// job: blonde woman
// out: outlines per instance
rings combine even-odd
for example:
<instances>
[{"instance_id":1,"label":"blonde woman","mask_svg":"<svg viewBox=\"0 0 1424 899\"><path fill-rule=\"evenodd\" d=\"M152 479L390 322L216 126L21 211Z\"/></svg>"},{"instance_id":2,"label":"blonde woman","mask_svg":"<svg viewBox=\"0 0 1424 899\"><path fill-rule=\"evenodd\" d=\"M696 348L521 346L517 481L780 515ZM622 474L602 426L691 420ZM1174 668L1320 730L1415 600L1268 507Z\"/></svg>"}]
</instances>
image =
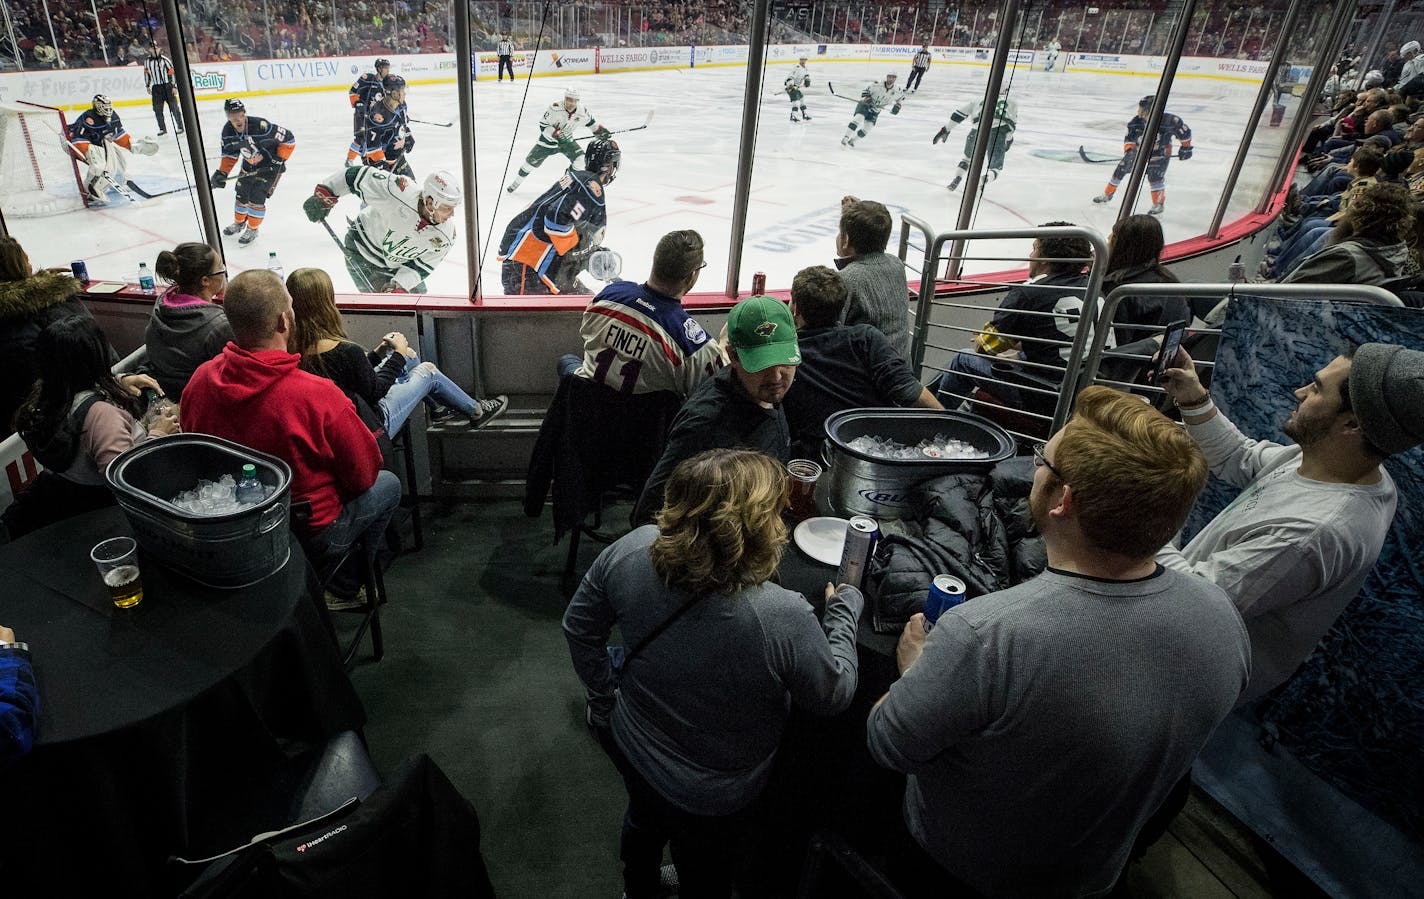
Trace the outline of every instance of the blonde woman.
<instances>
[{"instance_id":1,"label":"blonde woman","mask_svg":"<svg viewBox=\"0 0 1424 899\"><path fill-rule=\"evenodd\" d=\"M340 313L335 304L334 287L327 273L317 268L299 268L287 277L286 286L292 298L296 322L291 349L302 356L301 368L334 381L347 395L358 396L381 415L387 435L397 434L418 405L428 397L452 411L447 416L466 416L472 428L482 428L505 410L508 401L505 395L480 401L470 396L431 362L422 362L403 334L391 332L370 352L347 338Z\"/></svg>"},{"instance_id":2,"label":"blonde woman","mask_svg":"<svg viewBox=\"0 0 1424 899\"><path fill-rule=\"evenodd\" d=\"M848 706L857 686L855 632L864 599L853 586L827 587L823 626L804 597L770 583L788 538L780 514L787 502L786 473L778 461L749 450L713 449L679 463L666 483L665 504L655 524L638 528L606 549L587 573L562 621L576 671L587 687L589 721L623 777L630 798L620 848L627 899L647 899L657 891L663 846L670 843L684 895L729 896L745 811L764 789L791 702L813 713L835 714ZM620 673L615 676L607 639L616 624L626 645Z\"/></svg>"}]
</instances>

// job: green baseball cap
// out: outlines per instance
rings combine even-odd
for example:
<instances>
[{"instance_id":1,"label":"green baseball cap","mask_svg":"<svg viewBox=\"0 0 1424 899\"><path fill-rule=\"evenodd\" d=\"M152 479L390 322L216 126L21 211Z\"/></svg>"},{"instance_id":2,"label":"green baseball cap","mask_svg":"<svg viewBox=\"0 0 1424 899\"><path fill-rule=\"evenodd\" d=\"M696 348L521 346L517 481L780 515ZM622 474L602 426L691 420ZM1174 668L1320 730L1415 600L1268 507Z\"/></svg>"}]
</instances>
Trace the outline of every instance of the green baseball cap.
<instances>
[{"instance_id":1,"label":"green baseball cap","mask_svg":"<svg viewBox=\"0 0 1424 899\"><path fill-rule=\"evenodd\" d=\"M752 296L736 304L730 311L728 321L728 341L734 349L743 368L750 372L757 372L774 365L799 365L801 360L794 322L787 305L773 298L764 296Z\"/></svg>"}]
</instances>

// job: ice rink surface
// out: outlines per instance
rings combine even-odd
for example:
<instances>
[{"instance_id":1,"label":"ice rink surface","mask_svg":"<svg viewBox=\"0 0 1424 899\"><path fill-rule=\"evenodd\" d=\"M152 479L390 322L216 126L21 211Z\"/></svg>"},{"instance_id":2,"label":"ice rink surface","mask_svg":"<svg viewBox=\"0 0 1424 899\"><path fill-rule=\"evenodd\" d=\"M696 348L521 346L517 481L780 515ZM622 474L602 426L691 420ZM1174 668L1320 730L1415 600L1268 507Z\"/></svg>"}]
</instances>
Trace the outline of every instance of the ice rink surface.
<instances>
[{"instance_id":1,"label":"ice rink surface","mask_svg":"<svg viewBox=\"0 0 1424 899\"><path fill-rule=\"evenodd\" d=\"M609 188L606 245L623 255L625 278L645 279L657 237L670 230L694 227L707 241L707 265L697 292L718 292L725 286L745 70L737 66L477 83L475 87L477 184L466 200L477 202L484 293L501 294L496 245L508 222L560 176L565 158L553 155L512 195L502 189L534 143L541 111L574 85L598 120L614 130L639 125L654 111L650 128L617 136L624 155L617 179ZM867 62L817 64L805 99L813 121L792 124L781 83L790 67L773 64L764 71L752 188L740 284L747 291L753 271L766 271L770 287L785 287L801 267L832 262L840 199L847 194L883 201L893 213L910 212L942 230L954 226L960 195L946 190L971 128L961 123L944 144L930 141L954 108L982 93L986 67L935 64L898 116L883 112L876 128L853 149L839 145L855 105L827 90L856 97L864 85L894 70L902 83L909 67ZM1020 227L1061 219L1110 231L1119 204L1093 205L1114 166L1077 160L1078 146L1105 157L1120 153L1123 132L1139 98L1156 90L1155 77L1043 72L1019 68L1004 80L1020 109L1017 134L1000 179L987 185L973 223L978 228ZM264 266L274 250L287 271L306 265L326 268L342 291L354 289L336 246L321 226L307 221L300 206L318 180L342 168L350 136L351 112L343 91L248 97L248 111L291 128L298 142L257 240L247 247L225 239L228 271ZM133 205L114 196L109 207L7 222L37 265L62 265L83 258L94 278L133 278L139 263L184 240L201 240L201 225L188 190ZM1167 107L1193 129L1195 157L1169 165L1164 225L1169 243L1205 232L1250 111L1256 85L1201 78L1180 78ZM1288 129L1263 127L1258 132L1227 218L1228 223L1254 205ZM188 147L170 131L156 157L132 157L127 176L149 190L182 186ZM445 167L460 178L459 129L412 124L417 144L409 158L418 176ZM456 121L456 86L412 85L408 97L413 118ZM470 263L461 241L427 282L431 293L463 295ZM223 116L219 99L198 104L210 171L215 167ZM146 105L119 107L126 127L134 136L155 134L155 120ZM339 236L360 205L345 197L329 219ZM1026 256L1026 244L979 244L971 253ZM229 223L233 190L216 191L222 224ZM1014 263L983 262L977 270L1013 269ZM1139 212L1149 205L1145 183Z\"/></svg>"}]
</instances>

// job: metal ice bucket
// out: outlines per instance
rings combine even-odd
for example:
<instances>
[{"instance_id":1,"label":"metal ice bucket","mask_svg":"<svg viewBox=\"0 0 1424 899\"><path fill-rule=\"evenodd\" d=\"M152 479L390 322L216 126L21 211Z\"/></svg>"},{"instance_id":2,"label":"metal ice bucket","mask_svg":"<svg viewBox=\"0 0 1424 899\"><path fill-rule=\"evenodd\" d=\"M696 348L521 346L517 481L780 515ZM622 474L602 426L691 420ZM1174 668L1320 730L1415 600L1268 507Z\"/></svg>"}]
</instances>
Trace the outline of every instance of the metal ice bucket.
<instances>
[{"instance_id":1,"label":"metal ice bucket","mask_svg":"<svg viewBox=\"0 0 1424 899\"><path fill-rule=\"evenodd\" d=\"M949 411L894 408L862 408L843 411L830 416L825 423L828 436L825 448L827 466L825 498L839 516L866 515L879 520L899 519L907 512L918 487L931 479L955 472L988 472L998 463L1015 455L1016 442L1003 428L979 416ZM965 442L988 455L982 459L881 460L849 448L850 441L866 435L892 439L909 447L939 435Z\"/></svg>"}]
</instances>

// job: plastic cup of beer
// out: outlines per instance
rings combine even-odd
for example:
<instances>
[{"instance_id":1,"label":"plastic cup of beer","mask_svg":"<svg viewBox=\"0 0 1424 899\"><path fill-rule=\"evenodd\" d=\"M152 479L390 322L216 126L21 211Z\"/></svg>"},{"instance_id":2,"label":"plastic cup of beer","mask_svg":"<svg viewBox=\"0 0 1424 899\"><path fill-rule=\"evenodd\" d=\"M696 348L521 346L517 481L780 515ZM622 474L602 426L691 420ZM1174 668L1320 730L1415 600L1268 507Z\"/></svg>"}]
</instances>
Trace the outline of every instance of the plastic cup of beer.
<instances>
[{"instance_id":1,"label":"plastic cup of beer","mask_svg":"<svg viewBox=\"0 0 1424 899\"><path fill-rule=\"evenodd\" d=\"M123 610L137 606L143 598L143 589L137 555L137 545L134 539L129 537L116 537L102 541L91 550L91 557L109 591L115 606Z\"/></svg>"},{"instance_id":2,"label":"plastic cup of beer","mask_svg":"<svg viewBox=\"0 0 1424 899\"><path fill-rule=\"evenodd\" d=\"M814 493L817 482L822 473L822 466L811 460L797 459L789 462L787 467L789 487L789 505L791 517L802 521L817 515Z\"/></svg>"}]
</instances>

